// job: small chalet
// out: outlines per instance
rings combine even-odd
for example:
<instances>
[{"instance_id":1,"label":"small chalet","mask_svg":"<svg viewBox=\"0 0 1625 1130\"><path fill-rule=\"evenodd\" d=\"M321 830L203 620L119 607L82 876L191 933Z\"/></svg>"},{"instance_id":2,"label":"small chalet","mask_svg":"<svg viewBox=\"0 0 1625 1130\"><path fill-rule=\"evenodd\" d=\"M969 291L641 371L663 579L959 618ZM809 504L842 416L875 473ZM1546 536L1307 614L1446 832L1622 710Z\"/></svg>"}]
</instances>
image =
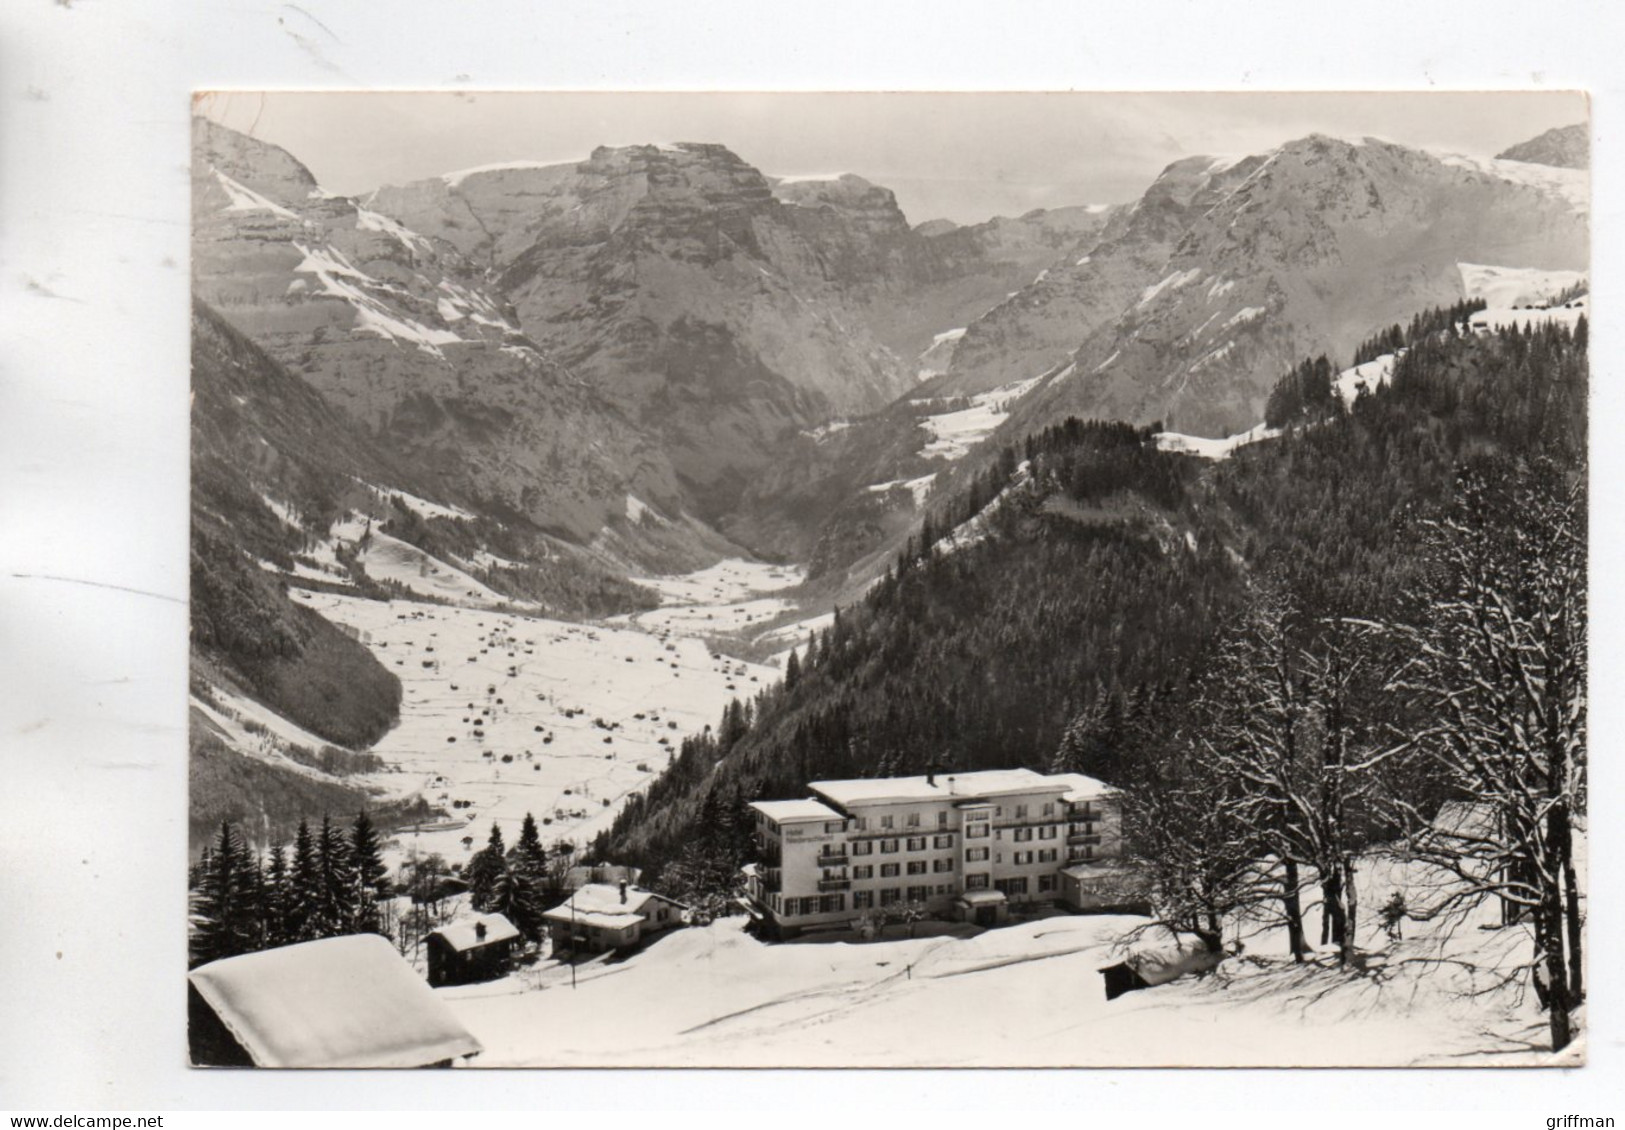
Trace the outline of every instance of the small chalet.
<instances>
[{"instance_id":1,"label":"small chalet","mask_svg":"<svg viewBox=\"0 0 1625 1130\"><path fill-rule=\"evenodd\" d=\"M431 932L426 939L429 984L436 987L492 980L505 975L511 966L515 950L521 941L520 931L502 914L478 914L452 922Z\"/></svg>"},{"instance_id":2,"label":"small chalet","mask_svg":"<svg viewBox=\"0 0 1625 1130\"><path fill-rule=\"evenodd\" d=\"M292 1068L391 1068L444 1067L484 1050L448 1007L383 937L367 934L322 939L222 959L197 968L188 975L189 1044L192 1063L201 1066L246 1066Z\"/></svg>"},{"instance_id":3,"label":"small chalet","mask_svg":"<svg viewBox=\"0 0 1625 1130\"><path fill-rule=\"evenodd\" d=\"M637 944L646 937L684 924L687 907L674 900L623 881L616 885L589 883L576 890L566 902L545 913L555 954L562 952L597 952L626 948Z\"/></svg>"}]
</instances>

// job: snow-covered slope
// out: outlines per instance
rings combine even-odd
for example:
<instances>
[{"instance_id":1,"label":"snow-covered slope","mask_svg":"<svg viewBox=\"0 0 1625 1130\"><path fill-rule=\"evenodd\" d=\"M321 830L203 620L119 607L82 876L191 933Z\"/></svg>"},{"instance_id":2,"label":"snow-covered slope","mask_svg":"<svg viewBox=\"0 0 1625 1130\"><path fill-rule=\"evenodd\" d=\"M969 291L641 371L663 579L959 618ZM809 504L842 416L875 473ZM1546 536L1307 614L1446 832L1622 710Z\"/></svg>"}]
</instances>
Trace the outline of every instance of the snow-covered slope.
<instances>
[{"instance_id":1,"label":"snow-covered slope","mask_svg":"<svg viewBox=\"0 0 1625 1130\"><path fill-rule=\"evenodd\" d=\"M1496 975L1523 960L1530 944L1525 929L1481 931L1476 918L1448 932L1412 923L1403 942L1392 942L1372 923L1361 930L1364 971L1340 973L1329 959L1294 967L1277 931L1246 931L1246 953L1206 978L1188 978L1106 1002L1099 969L1122 959L1124 945L1164 945L1160 932L1134 937L1145 921L1122 916L1060 917L983 932L962 925L937 936L864 943L842 942L768 945L744 935L742 918L675 932L620 964L591 963L579 969L574 990L567 969L550 963L491 984L440 990L440 995L487 1048L479 1066L1164 1066L1545 1064L1554 1059L1539 1050L1542 1024L1532 995L1514 985L1493 988ZM1375 905L1405 879L1404 865L1373 858L1362 873L1362 906ZM1578 1044L1559 1061L1576 1064L1584 1051Z\"/></svg>"}]
</instances>

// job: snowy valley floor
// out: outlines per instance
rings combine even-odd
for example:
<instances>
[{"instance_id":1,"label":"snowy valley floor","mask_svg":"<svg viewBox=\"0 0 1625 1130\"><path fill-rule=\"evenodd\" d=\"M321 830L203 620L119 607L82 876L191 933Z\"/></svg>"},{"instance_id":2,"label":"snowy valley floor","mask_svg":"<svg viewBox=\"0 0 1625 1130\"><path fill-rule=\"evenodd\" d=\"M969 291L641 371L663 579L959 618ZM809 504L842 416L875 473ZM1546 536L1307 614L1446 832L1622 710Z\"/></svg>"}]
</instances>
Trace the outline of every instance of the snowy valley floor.
<instances>
[{"instance_id":1,"label":"snowy valley floor","mask_svg":"<svg viewBox=\"0 0 1625 1130\"><path fill-rule=\"evenodd\" d=\"M1252 1066L1578 1064L1583 1056L1579 1042L1560 1058L1543 1051L1545 1028L1530 996L1506 986L1475 997L1462 994L1494 978L1466 975L1459 959L1503 966L1528 948L1523 931L1459 931L1459 945L1424 936L1375 955L1363 973L1339 973L1329 957L1298 968L1276 955L1232 958L1217 973L1105 1000L1099 969L1120 959L1119 940L1144 922L1127 916L1043 918L965 938L943 937L863 943L765 945L744 933L742 918L674 932L623 962L584 961L572 990L569 968L549 961L489 984L439 990L486 1049L476 1066Z\"/></svg>"}]
</instances>

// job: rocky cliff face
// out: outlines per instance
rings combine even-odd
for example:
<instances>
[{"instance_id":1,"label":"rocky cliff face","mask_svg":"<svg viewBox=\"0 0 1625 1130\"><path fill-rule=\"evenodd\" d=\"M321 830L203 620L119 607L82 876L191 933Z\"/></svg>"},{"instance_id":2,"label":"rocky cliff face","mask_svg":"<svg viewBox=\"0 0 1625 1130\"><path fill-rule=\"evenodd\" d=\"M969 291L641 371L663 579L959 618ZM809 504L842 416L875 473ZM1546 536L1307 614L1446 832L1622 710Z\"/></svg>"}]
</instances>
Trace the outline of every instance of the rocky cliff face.
<instances>
[{"instance_id":1,"label":"rocky cliff face","mask_svg":"<svg viewBox=\"0 0 1625 1130\"><path fill-rule=\"evenodd\" d=\"M1497 160L1508 160L1575 169L1589 169L1590 148L1588 127L1583 123L1548 130L1534 138L1508 148L1497 156Z\"/></svg>"},{"instance_id":2,"label":"rocky cliff face","mask_svg":"<svg viewBox=\"0 0 1625 1130\"><path fill-rule=\"evenodd\" d=\"M1113 211L1097 240L1078 243L1078 254L1064 258L970 324L956 348L946 377L934 390L949 394L975 393L1039 375L1063 362L1084 338L1117 317L1132 298L1153 280L1197 219L1255 167L1258 159L1233 163L1198 156L1169 165L1134 206Z\"/></svg>"},{"instance_id":3,"label":"rocky cliff face","mask_svg":"<svg viewBox=\"0 0 1625 1130\"><path fill-rule=\"evenodd\" d=\"M825 178L769 178L720 145L689 144L599 149L580 164L495 166L376 191L366 205L459 249L483 267L527 336L661 441L697 514L724 529L767 528L740 512L763 498L749 488L777 463L792 438L833 419L878 411L918 380L917 356L937 335L987 307L993 296L1098 229L1104 218L1083 208L925 234L912 230L890 191L851 174ZM788 548L776 538L762 548Z\"/></svg>"},{"instance_id":4,"label":"rocky cliff face","mask_svg":"<svg viewBox=\"0 0 1625 1130\"><path fill-rule=\"evenodd\" d=\"M1097 246L1070 267L1055 271L966 329L941 388L968 391L1019 375L1030 378L1060 359L1066 366L1033 388L1006 427L1013 432L1034 430L1069 414L1149 422L1199 434L1223 435L1255 425L1273 381L1300 357L1323 352L1345 360L1364 336L1423 307L1463 297L1460 263L1583 269L1588 252L1586 185L1581 174L1511 161L1478 161L1424 152L1372 139L1349 141L1313 135L1239 162L1194 158L1171 165L1138 203L1110 225ZM1068 329L1078 336L1062 351Z\"/></svg>"},{"instance_id":5,"label":"rocky cliff face","mask_svg":"<svg viewBox=\"0 0 1625 1130\"><path fill-rule=\"evenodd\" d=\"M864 471L852 477L852 454L827 474L854 483L837 502L823 502L824 530L813 558L831 571L868 568L861 559L895 551L900 513L915 515L930 502L918 483L949 493L984 462L985 452L965 457L984 436L1003 445L1071 416L1163 423L1170 429L1215 436L1245 431L1260 422L1268 392L1280 375L1304 356L1325 352L1341 362L1372 332L1427 307L1464 298L1464 272L1499 267L1583 270L1587 263L1587 187L1583 173L1536 164L1442 156L1377 141L1309 137L1242 160L1189 158L1168 166L1136 204L1113 215L1095 244L1055 267L970 324L951 348L945 371L878 416L858 422L826 449L865 451Z\"/></svg>"},{"instance_id":6,"label":"rocky cliff face","mask_svg":"<svg viewBox=\"0 0 1625 1130\"><path fill-rule=\"evenodd\" d=\"M524 515L538 526L583 543L626 515L628 494L675 516L683 504L677 476L661 448L628 422L614 405L524 336L511 306L486 285L483 269L445 239L421 234L354 200L323 193L307 170L284 151L198 119L194 125L194 293L325 398L445 497Z\"/></svg>"},{"instance_id":7,"label":"rocky cliff face","mask_svg":"<svg viewBox=\"0 0 1625 1130\"><path fill-rule=\"evenodd\" d=\"M1464 297L1460 263L1583 269L1588 261L1587 207L1583 177L1516 163L1440 156L1372 139L1349 141L1312 135L1269 154L1195 218L1158 273L1115 318L1086 337L1064 377L1057 377L1013 426L1069 413L1145 422L1162 419L1170 429L1216 437L1242 431L1259 422L1268 390L1286 368L1304 356L1323 353L1345 362L1364 337L1421 309Z\"/></svg>"}]
</instances>

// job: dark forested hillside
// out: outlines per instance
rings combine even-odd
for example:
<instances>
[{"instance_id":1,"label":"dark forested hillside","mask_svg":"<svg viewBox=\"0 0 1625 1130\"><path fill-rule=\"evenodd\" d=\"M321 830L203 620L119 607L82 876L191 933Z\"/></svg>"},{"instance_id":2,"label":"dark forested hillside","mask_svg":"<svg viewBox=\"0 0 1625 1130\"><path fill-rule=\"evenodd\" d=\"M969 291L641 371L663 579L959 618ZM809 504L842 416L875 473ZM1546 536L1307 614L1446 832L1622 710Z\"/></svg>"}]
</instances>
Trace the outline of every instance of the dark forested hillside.
<instances>
[{"instance_id":1,"label":"dark forested hillside","mask_svg":"<svg viewBox=\"0 0 1625 1130\"><path fill-rule=\"evenodd\" d=\"M1124 772L1135 728L1154 730L1156 713L1176 711L1241 613L1248 578L1267 570L1318 605L1365 616L1393 613L1420 587L1423 558L1416 551L1418 521L1447 504L1461 462L1537 452L1578 467L1584 452L1586 326L1474 335L1446 315L1410 342L1387 389L1361 396L1350 412L1333 411L1218 463L1156 450L1150 429L1069 421L1006 453L960 496L938 506L890 573L788 666L784 683L730 709L717 729L687 740L673 768L626 809L597 849L619 860L661 869L700 843L726 853L729 817L743 798L799 795L811 779L924 771L1062 764L1110 779ZM1332 367L1310 363L1291 374L1298 387L1332 378Z\"/></svg>"},{"instance_id":2,"label":"dark forested hillside","mask_svg":"<svg viewBox=\"0 0 1625 1130\"><path fill-rule=\"evenodd\" d=\"M324 531L360 489L354 477L360 471L377 479L390 462L327 407L320 395L277 365L206 307L196 303L193 320L193 391L191 586L192 647L206 664L311 732L337 745L358 746L373 743L396 721L401 695L399 683L362 645L319 616L291 602L280 580L255 564L259 560L290 569L306 538ZM305 528L284 522L268 505L265 492L272 492Z\"/></svg>"}]
</instances>

